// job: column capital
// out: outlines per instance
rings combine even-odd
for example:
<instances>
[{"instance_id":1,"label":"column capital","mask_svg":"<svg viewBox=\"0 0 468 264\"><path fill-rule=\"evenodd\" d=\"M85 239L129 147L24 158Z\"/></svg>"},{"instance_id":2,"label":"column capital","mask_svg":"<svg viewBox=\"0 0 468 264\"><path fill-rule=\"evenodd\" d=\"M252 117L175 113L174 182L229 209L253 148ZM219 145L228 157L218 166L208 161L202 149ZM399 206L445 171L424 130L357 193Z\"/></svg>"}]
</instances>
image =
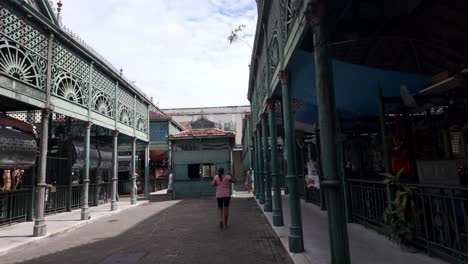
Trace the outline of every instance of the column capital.
<instances>
[{"instance_id":1,"label":"column capital","mask_svg":"<svg viewBox=\"0 0 468 264\"><path fill-rule=\"evenodd\" d=\"M93 124L92 122L88 121L87 122L86 121L84 125L86 129L90 129Z\"/></svg>"},{"instance_id":2,"label":"column capital","mask_svg":"<svg viewBox=\"0 0 468 264\"><path fill-rule=\"evenodd\" d=\"M275 105L275 101L274 98L271 97L267 99L266 102L267 108L268 110L273 109Z\"/></svg>"},{"instance_id":3,"label":"column capital","mask_svg":"<svg viewBox=\"0 0 468 264\"><path fill-rule=\"evenodd\" d=\"M279 70L278 77L282 85L287 85L289 82L289 72L285 70L281 70L280 72Z\"/></svg>"},{"instance_id":4,"label":"column capital","mask_svg":"<svg viewBox=\"0 0 468 264\"><path fill-rule=\"evenodd\" d=\"M119 133L119 131L118 130L114 130L112 134L113 134L114 137L118 137Z\"/></svg>"}]
</instances>

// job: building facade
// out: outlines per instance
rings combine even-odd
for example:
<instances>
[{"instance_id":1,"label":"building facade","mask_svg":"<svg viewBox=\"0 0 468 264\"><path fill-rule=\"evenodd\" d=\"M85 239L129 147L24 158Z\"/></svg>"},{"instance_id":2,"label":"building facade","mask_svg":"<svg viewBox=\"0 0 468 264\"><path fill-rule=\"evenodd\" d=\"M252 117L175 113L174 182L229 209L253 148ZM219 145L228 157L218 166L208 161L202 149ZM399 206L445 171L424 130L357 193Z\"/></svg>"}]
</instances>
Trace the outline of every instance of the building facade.
<instances>
[{"instance_id":1,"label":"building facade","mask_svg":"<svg viewBox=\"0 0 468 264\"><path fill-rule=\"evenodd\" d=\"M392 228L391 217L397 215L392 205L399 203L393 190L383 180L382 172L393 174L392 179L398 179L399 191L411 189L412 196L411 207L406 207L405 219L399 228L394 227L393 233L402 241L411 236L411 242L430 253L461 262L468 261L467 251L468 215L464 209L467 205L464 190L467 180L467 148L465 142L467 131L466 107L467 53L468 40L456 37L467 33L456 24L447 24L442 18L450 13L456 19L462 19L462 12L455 14L446 10L467 10L466 4L419 1L378 3L374 1L354 1L347 3L339 1L282 0L269 1L259 0L257 4L259 13L251 62L248 96L251 106L250 126L244 126L243 142L250 145L250 153L244 148L244 163L250 154L255 173L255 195L266 212L273 212L273 225L283 226L282 202L280 184L281 177L285 177L289 191L289 239L289 251L300 252L304 250L302 226L301 217L300 198L317 204L329 214L332 263L350 263L347 229L347 222L356 222L382 230ZM433 36L424 32L448 32L439 44L433 46ZM431 14L439 12L445 14L435 19Z\"/></svg>"},{"instance_id":2,"label":"building facade","mask_svg":"<svg viewBox=\"0 0 468 264\"><path fill-rule=\"evenodd\" d=\"M194 128L213 127L235 133L235 144L233 148L233 170L232 172L236 178L241 179L243 178L245 173L243 169L242 158L242 153L243 149L242 142L242 137L243 119L246 114L250 113L250 106L227 106L223 107L212 107L190 108L161 109L162 111L186 128L189 129ZM199 126L192 127L195 122ZM201 124L200 120L207 120Z\"/></svg>"}]
</instances>

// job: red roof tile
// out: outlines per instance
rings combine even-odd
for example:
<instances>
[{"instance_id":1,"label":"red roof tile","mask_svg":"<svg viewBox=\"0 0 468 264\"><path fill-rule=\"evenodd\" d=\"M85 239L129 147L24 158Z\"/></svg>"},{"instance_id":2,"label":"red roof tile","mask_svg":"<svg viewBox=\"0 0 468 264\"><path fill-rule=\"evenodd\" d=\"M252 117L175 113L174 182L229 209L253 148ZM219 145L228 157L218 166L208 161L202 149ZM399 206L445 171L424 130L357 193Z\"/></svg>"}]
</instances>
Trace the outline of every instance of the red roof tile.
<instances>
[{"instance_id":1,"label":"red roof tile","mask_svg":"<svg viewBox=\"0 0 468 264\"><path fill-rule=\"evenodd\" d=\"M169 120L170 118L170 117L160 112L156 112L150 111L150 121L160 121Z\"/></svg>"},{"instance_id":2,"label":"red roof tile","mask_svg":"<svg viewBox=\"0 0 468 264\"><path fill-rule=\"evenodd\" d=\"M199 137L218 136L226 136L226 137L230 136L234 137L234 133L226 131L216 128L207 128L203 129L192 129L180 132L173 135L171 137L175 138L192 137Z\"/></svg>"}]
</instances>

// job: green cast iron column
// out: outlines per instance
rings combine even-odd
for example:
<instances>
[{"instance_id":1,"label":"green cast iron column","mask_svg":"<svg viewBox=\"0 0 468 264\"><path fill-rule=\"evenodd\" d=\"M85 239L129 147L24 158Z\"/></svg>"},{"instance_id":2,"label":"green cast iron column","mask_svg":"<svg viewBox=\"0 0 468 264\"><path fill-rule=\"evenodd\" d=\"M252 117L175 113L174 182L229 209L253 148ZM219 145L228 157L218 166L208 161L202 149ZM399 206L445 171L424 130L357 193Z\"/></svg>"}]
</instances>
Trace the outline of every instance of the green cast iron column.
<instances>
[{"instance_id":1,"label":"green cast iron column","mask_svg":"<svg viewBox=\"0 0 468 264\"><path fill-rule=\"evenodd\" d=\"M257 165L256 154L257 156L256 144L256 140L255 136L256 135L252 136L252 149L253 149L251 153L252 154L251 159L252 157L252 164L254 172L254 188L253 193L256 199L257 198L258 200L257 191L257 185L256 187L257 181L257 173L258 175Z\"/></svg>"},{"instance_id":2,"label":"green cast iron column","mask_svg":"<svg viewBox=\"0 0 468 264\"><path fill-rule=\"evenodd\" d=\"M272 212L272 204L271 181L271 176L269 171L268 152L268 140L267 115L265 114L263 115L262 116L262 124L261 122L262 130L262 144L263 150L262 148L263 158L263 167L265 198L264 211L267 212Z\"/></svg>"},{"instance_id":3,"label":"green cast iron column","mask_svg":"<svg viewBox=\"0 0 468 264\"><path fill-rule=\"evenodd\" d=\"M113 152L112 156L113 162L113 169L112 171L113 175L112 179L111 200L111 211L115 211L118 210L117 196L118 172L118 136L119 132L118 131L114 131L113 136Z\"/></svg>"},{"instance_id":4,"label":"green cast iron column","mask_svg":"<svg viewBox=\"0 0 468 264\"><path fill-rule=\"evenodd\" d=\"M257 166L259 171L258 184L259 190L258 188L259 194L258 192L259 199L259 203L261 204L265 204L265 193L264 182L263 159L262 146L261 141L262 143L261 127L259 124L256 131L257 133L257 139L258 159L258 166Z\"/></svg>"},{"instance_id":5,"label":"green cast iron column","mask_svg":"<svg viewBox=\"0 0 468 264\"><path fill-rule=\"evenodd\" d=\"M287 160L287 173L286 178L289 188L290 217L291 217L289 232L289 251L294 253L303 252L304 250L302 231L301 212L300 201L298 193L297 182L298 181L297 176L294 159L295 144L294 140L293 129L294 122L292 115L290 90L289 83L289 77L287 71L280 71L278 77L281 82L282 88L283 119L285 134L285 144Z\"/></svg>"},{"instance_id":6,"label":"green cast iron column","mask_svg":"<svg viewBox=\"0 0 468 264\"><path fill-rule=\"evenodd\" d=\"M331 14L327 12L326 5L327 1L318 1L313 9L316 13L313 18L313 30L315 53L315 71L320 133L321 138L322 166L324 179L321 183L322 189L325 193L327 204L329 231L331 251L331 262L334 264L345 264L350 263L350 259L346 218L344 196L340 178L336 141L337 142L337 134L335 100L333 80L333 72L332 63L328 47L328 39L329 29L327 24Z\"/></svg>"},{"instance_id":7,"label":"green cast iron column","mask_svg":"<svg viewBox=\"0 0 468 264\"><path fill-rule=\"evenodd\" d=\"M131 196L131 205L135 205L137 201L137 192L136 175L136 165L137 165L135 160L136 158L136 143L137 139L135 138L134 137L132 144L131 165L132 163L131 170L131 179L132 183Z\"/></svg>"},{"instance_id":8,"label":"green cast iron column","mask_svg":"<svg viewBox=\"0 0 468 264\"><path fill-rule=\"evenodd\" d=\"M47 185L45 184L46 176L47 157L49 126L50 110L46 109L42 109L42 119L41 136L40 145L39 168L39 177L37 181L36 203L35 208L36 209L35 222L33 229L33 236L37 237L46 235L46 226L44 217L45 201L45 189Z\"/></svg>"},{"instance_id":9,"label":"green cast iron column","mask_svg":"<svg viewBox=\"0 0 468 264\"><path fill-rule=\"evenodd\" d=\"M150 183L149 174L149 161L150 157L149 156L150 148L150 144L148 141L145 146L145 173L144 177L145 177L144 181L145 199L148 200L149 200L150 196L149 187Z\"/></svg>"},{"instance_id":10,"label":"green cast iron column","mask_svg":"<svg viewBox=\"0 0 468 264\"><path fill-rule=\"evenodd\" d=\"M91 128L92 124L91 122L87 122L86 126L85 139L85 145L84 152L85 150L84 170L82 192L82 201L81 220L87 220L90 218L89 211L88 199L89 191L89 185L90 181L89 177L90 163L90 140Z\"/></svg>"},{"instance_id":11,"label":"green cast iron column","mask_svg":"<svg viewBox=\"0 0 468 264\"><path fill-rule=\"evenodd\" d=\"M323 180L323 173L322 166L320 142L320 133L319 129L315 129L316 137L316 147L317 157L316 155L317 163L317 172L319 176L319 183L321 186L321 184ZM320 207L322 211L326 211L326 205L325 192L321 187L320 190Z\"/></svg>"},{"instance_id":12,"label":"green cast iron column","mask_svg":"<svg viewBox=\"0 0 468 264\"><path fill-rule=\"evenodd\" d=\"M284 225L283 221L282 202L280 182L280 178L278 162L278 149L276 125L276 116L274 102L271 98L268 103L269 129L270 133L271 151L271 157L270 161L271 169L271 176L273 179L273 189L274 193L273 208L273 218L272 216L274 226L282 226Z\"/></svg>"}]
</instances>

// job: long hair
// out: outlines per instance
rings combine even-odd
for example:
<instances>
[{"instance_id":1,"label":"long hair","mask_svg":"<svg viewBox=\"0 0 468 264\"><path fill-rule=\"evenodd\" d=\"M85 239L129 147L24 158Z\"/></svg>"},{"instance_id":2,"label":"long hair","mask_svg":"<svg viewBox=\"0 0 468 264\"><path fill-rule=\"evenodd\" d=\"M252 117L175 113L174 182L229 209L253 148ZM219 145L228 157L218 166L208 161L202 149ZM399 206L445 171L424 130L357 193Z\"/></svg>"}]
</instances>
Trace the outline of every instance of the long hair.
<instances>
[{"instance_id":1,"label":"long hair","mask_svg":"<svg viewBox=\"0 0 468 264\"><path fill-rule=\"evenodd\" d=\"M220 182L221 182L224 175L224 168L220 167L219 169L218 167L218 175Z\"/></svg>"}]
</instances>

